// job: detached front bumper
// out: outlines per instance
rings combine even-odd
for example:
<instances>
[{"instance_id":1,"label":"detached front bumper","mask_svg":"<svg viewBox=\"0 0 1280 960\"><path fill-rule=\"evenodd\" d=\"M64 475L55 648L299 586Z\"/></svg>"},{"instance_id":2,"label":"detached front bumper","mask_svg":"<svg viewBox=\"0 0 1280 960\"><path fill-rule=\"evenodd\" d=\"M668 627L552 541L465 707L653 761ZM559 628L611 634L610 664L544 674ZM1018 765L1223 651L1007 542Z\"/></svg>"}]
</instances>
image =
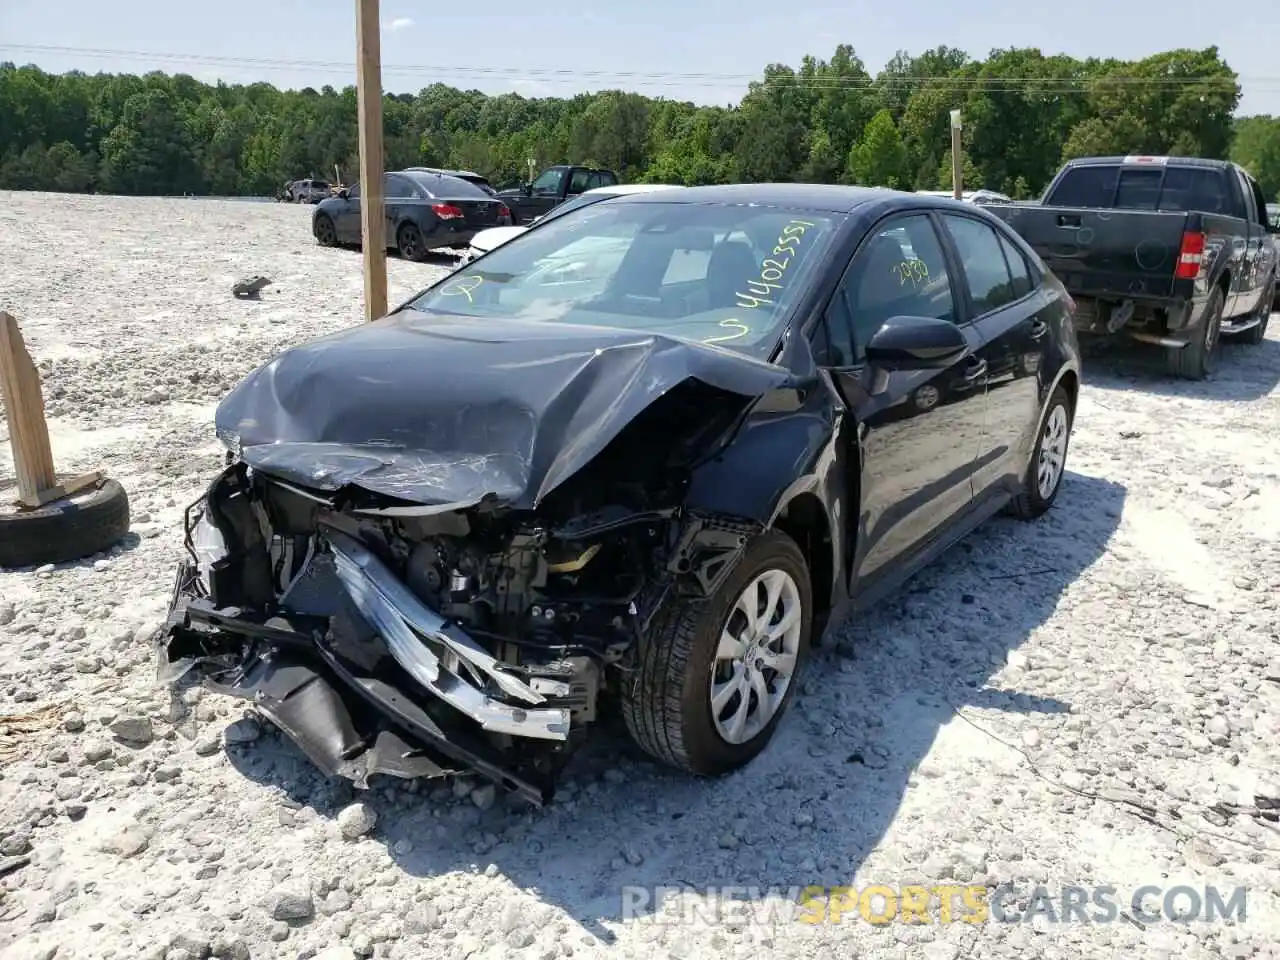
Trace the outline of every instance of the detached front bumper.
<instances>
[{"instance_id":1,"label":"detached front bumper","mask_svg":"<svg viewBox=\"0 0 1280 960\"><path fill-rule=\"evenodd\" d=\"M477 773L541 806L550 800L554 763L547 762L567 745L575 691L567 680L514 674L459 628L431 611L359 542L335 529L316 537L319 545L270 614L216 606L210 598L205 577L193 562L182 562L177 573L168 619L158 638L159 679L171 682L194 670L211 690L250 700L326 774L343 776L363 788L374 773L407 778L444 776L466 771ZM523 744L517 752L495 745L506 738Z\"/></svg>"}]
</instances>

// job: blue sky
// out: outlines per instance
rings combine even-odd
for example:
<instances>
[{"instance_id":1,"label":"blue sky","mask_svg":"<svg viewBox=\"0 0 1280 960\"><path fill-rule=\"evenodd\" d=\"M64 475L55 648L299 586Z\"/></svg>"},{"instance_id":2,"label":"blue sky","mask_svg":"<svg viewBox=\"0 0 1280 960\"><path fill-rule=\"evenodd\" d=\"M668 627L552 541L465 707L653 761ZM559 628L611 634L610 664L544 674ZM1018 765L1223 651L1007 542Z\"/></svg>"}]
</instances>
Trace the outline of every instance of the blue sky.
<instances>
[{"instance_id":1,"label":"blue sky","mask_svg":"<svg viewBox=\"0 0 1280 960\"><path fill-rule=\"evenodd\" d=\"M492 0L474 4L382 0L384 87L393 92L415 91L435 80L491 92L515 89L528 95L567 95L587 89L619 87L704 103L733 103L767 62L797 63L806 52L825 57L841 42L851 43L873 74L899 48L915 52L945 43L981 56L993 47L1038 46L1047 53L1137 58L1175 47L1217 46L1240 75L1244 93L1240 113L1280 113L1280 2L1257 2L1229 17L1212 17L1201 2L1170 0L1154 5L1091 0L1056 5L1034 0L915 0L910 4L861 0L819 0L806 4L772 0L570 0ZM156 69L233 82L264 80L286 87L354 84L354 0L221 0L216 4L192 4L163 0L0 0L0 61L33 62L48 70L139 72ZM270 61L316 61L314 65L230 63L97 56L12 49L11 44Z\"/></svg>"}]
</instances>

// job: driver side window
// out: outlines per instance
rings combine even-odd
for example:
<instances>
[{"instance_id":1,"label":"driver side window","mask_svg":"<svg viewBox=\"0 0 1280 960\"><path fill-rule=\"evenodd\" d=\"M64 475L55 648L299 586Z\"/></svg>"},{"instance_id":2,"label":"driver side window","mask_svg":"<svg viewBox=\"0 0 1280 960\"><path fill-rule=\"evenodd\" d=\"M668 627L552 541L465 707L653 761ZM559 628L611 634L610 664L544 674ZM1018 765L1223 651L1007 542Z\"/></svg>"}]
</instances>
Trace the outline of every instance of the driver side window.
<instances>
[{"instance_id":1,"label":"driver side window","mask_svg":"<svg viewBox=\"0 0 1280 960\"><path fill-rule=\"evenodd\" d=\"M552 169L544 172L532 183L532 192L536 194L560 194L562 184L566 171L562 169Z\"/></svg>"},{"instance_id":2,"label":"driver side window","mask_svg":"<svg viewBox=\"0 0 1280 960\"><path fill-rule=\"evenodd\" d=\"M838 291L833 306L838 302L851 327L855 361L862 359L867 342L886 321L895 316L925 317L955 321L955 308L943 249L931 220L923 213L894 217L882 223L860 246Z\"/></svg>"}]
</instances>

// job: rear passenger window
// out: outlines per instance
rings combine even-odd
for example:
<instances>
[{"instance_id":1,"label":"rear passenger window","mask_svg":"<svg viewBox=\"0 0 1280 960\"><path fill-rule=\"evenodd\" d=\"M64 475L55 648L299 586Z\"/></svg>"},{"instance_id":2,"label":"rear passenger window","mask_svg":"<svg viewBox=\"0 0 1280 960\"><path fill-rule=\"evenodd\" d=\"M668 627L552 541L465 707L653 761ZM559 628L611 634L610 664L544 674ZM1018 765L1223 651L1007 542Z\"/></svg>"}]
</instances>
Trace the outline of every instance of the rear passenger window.
<instances>
[{"instance_id":1,"label":"rear passenger window","mask_svg":"<svg viewBox=\"0 0 1280 960\"><path fill-rule=\"evenodd\" d=\"M1114 206L1119 209L1136 210L1157 210L1160 201L1161 185L1164 174L1164 168L1147 168L1145 169L1126 169L1121 171Z\"/></svg>"},{"instance_id":2,"label":"rear passenger window","mask_svg":"<svg viewBox=\"0 0 1280 960\"><path fill-rule=\"evenodd\" d=\"M573 171L567 193L570 195L580 194L589 188L589 172L586 170L579 169Z\"/></svg>"},{"instance_id":3,"label":"rear passenger window","mask_svg":"<svg viewBox=\"0 0 1280 960\"><path fill-rule=\"evenodd\" d=\"M976 220L951 214L943 214L943 218L959 252L964 274L976 314L981 315L997 310L1016 299L1011 276L1002 251L1000 238L992 227Z\"/></svg>"},{"instance_id":4,"label":"rear passenger window","mask_svg":"<svg viewBox=\"0 0 1280 960\"><path fill-rule=\"evenodd\" d=\"M1082 166L1067 170L1047 201L1053 205L1094 208L1111 208L1117 182L1118 168L1114 166Z\"/></svg>"},{"instance_id":5,"label":"rear passenger window","mask_svg":"<svg viewBox=\"0 0 1280 960\"><path fill-rule=\"evenodd\" d=\"M1230 209L1231 203L1227 182L1221 171L1212 168L1176 167L1167 170L1163 183L1159 206L1161 211L1178 211L1225 212Z\"/></svg>"},{"instance_id":6,"label":"rear passenger window","mask_svg":"<svg viewBox=\"0 0 1280 960\"><path fill-rule=\"evenodd\" d=\"M1011 278L1013 298L1018 299L1029 294L1033 287L1033 282L1030 269L1024 256L1007 238L1001 236L1000 241L1009 269Z\"/></svg>"}]
</instances>

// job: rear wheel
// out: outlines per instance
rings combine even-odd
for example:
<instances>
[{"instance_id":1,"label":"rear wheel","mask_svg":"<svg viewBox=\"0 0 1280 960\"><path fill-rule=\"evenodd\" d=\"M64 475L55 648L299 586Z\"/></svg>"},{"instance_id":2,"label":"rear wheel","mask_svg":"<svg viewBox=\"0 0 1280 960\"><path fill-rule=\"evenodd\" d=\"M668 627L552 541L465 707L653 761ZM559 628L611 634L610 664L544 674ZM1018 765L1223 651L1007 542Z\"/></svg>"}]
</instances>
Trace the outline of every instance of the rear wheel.
<instances>
[{"instance_id":1,"label":"rear wheel","mask_svg":"<svg viewBox=\"0 0 1280 960\"><path fill-rule=\"evenodd\" d=\"M1048 511L1057 497L1065 471L1073 414L1071 399L1060 385L1054 391L1047 406L1037 440L1021 491L1011 504L1011 512L1020 519L1031 520L1039 517Z\"/></svg>"},{"instance_id":2,"label":"rear wheel","mask_svg":"<svg viewBox=\"0 0 1280 960\"><path fill-rule=\"evenodd\" d=\"M1216 367L1221 323L1225 306L1225 297L1221 288L1217 286L1211 295L1201 324L1191 332L1191 340L1182 348L1166 348L1166 368L1170 375L1186 379L1202 380L1211 374Z\"/></svg>"},{"instance_id":3,"label":"rear wheel","mask_svg":"<svg viewBox=\"0 0 1280 960\"><path fill-rule=\"evenodd\" d=\"M417 225L411 222L406 222L401 225L397 231L396 238L398 251L402 257L408 260L419 262L423 261L429 252L421 232Z\"/></svg>"},{"instance_id":4,"label":"rear wheel","mask_svg":"<svg viewBox=\"0 0 1280 960\"><path fill-rule=\"evenodd\" d=\"M314 227L314 232L319 244L323 246L335 246L337 242L336 229L332 219L326 214L317 214Z\"/></svg>"},{"instance_id":5,"label":"rear wheel","mask_svg":"<svg viewBox=\"0 0 1280 960\"><path fill-rule=\"evenodd\" d=\"M639 664L623 693L623 715L631 736L641 748L660 761L695 774L720 775L745 765L766 747L795 692L808 649L812 618L812 593L807 567L797 544L781 532L769 531L752 540L733 574L707 602L676 600L660 611L648 635L641 640Z\"/></svg>"}]
</instances>

